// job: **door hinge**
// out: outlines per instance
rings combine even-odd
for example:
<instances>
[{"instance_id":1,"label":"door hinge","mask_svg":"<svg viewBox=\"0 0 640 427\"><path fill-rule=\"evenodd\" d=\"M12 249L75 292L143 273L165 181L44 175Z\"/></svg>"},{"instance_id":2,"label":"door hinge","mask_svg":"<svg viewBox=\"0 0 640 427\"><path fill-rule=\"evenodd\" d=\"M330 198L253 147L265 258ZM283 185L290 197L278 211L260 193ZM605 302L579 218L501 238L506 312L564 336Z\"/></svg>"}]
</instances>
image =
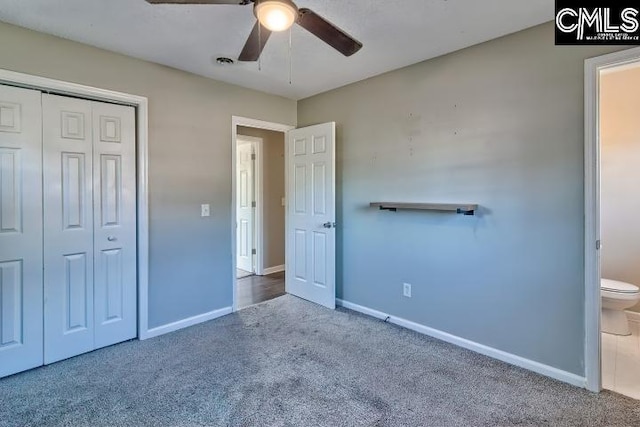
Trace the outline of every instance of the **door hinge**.
<instances>
[{"instance_id":1,"label":"door hinge","mask_svg":"<svg viewBox=\"0 0 640 427\"><path fill-rule=\"evenodd\" d=\"M257 205L256 201L253 201L252 203L252 207L255 208L257 207Z\"/></svg>"},{"instance_id":2,"label":"door hinge","mask_svg":"<svg viewBox=\"0 0 640 427\"><path fill-rule=\"evenodd\" d=\"M252 249L252 255L257 255L257 250L256 249Z\"/></svg>"},{"instance_id":3,"label":"door hinge","mask_svg":"<svg viewBox=\"0 0 640 427\"><path fill-rule=\"evenodd\" d=\"M251 158L252 160L256 160L256 154L251 154Z\"/></svg>"},{"instance_id":4,"label":"door hinge","mask_svg":"<svg viewBox=\"0 0 640 427\"><path fill-rule=\"evenodd\" d=\"M601 248L601 240L597 240L596 243L596 250L600 250Z\"/></svg>"}]
</instances>

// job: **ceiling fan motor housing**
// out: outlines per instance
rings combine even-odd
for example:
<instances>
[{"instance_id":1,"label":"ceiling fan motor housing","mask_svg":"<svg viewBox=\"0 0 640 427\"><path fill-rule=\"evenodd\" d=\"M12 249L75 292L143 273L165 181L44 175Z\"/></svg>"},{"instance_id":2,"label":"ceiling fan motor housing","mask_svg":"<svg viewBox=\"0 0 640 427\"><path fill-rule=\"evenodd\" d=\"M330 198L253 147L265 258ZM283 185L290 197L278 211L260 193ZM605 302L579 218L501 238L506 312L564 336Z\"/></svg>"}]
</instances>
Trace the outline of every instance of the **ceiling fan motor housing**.
<instances>
[{"instance_id":1,"label":"ceiling fan motor housing","mask_svg":"<svg viewBox=\"0 0 640 427\"><path fill-rule=\"evenodd\" d=\"M293 23L297 21L299 12L297 6L290 0L255 0L253 10L256 17L261 24L266 28L274 32L287 30Z\"/></svg>"}]
</instances>

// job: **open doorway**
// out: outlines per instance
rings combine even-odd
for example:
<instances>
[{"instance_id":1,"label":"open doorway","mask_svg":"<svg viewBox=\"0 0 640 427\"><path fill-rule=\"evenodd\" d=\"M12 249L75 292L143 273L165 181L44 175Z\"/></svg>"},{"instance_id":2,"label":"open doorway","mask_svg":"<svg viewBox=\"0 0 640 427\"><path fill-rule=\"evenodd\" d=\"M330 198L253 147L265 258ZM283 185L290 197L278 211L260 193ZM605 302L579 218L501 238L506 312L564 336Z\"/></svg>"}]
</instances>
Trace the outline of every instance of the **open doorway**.
<instances>
[{"instance_id":1,"label":"open doorway","mask_svg":"<svg viewBox=\"0 0 640 427\"><path fill-rule=\"evenodd\" d=\"M285 293L334 309L336 305L336 205L335 158L336 122L323 123L300 128L233 116L232 122L232 206L233 302L234 310L258 303ZM255 225L257 232L255 238L255 274L241 279L237 279L238 255L238 206L238 170L238 138L242 133L249 137L262 139L261 152L256 155L255 174L260 177L256 182ZM278 239L282 238L281 248L285 249L283 258L271 258L267 230ZM284 148L272 157L267 155L269 131L275 131L279 142L275 144ZM277 191L268 191L266 182L270 170L280 177ZM280 226L272 225L266 209L275 209ZM277 285L271 281L259 283L258 276L282 274L266 278L279 281ZM279 255L283 253L279 250L273 252Z\"/></svg>"},{"instance_id":2,"label":"open doorway","mask_svg":"<svg viewBox=\"0 0 640 427\"><path fill-rule=\"evenodd\" d=\"M640 194L637 183L640 178L637 166L640 162L640 105L637 101L640 97L640 49L631 49L587 60L585 64L585 294L586 337L585 356L587 387L594 392L605 388L640 400L640 268L640 230L634 216L640 206Z\"/></svg>"},{"instance_id":3,"label":"open doorway","mask_svg":"<svg viewBox=\"0 0 640 427\"><path fill-rule=\"evenodd\" d=\"M604 69L599 74L600 98L599 102L600 154L600 231L603 244L601 251L601 263L602 315L601 321L602 369L602 387L640 400L640 227L637 222L637 213L640 209L640 191L637 186L640 179L640 106L640 62Z\"/></svg>"},{"instance_id":4,"label":"open doorway","mask_svg":"<svg viewBox=\"0 0 640 427\"><path fill-rule=\"evenodd\" d=\"M234 155L235 203L235 281L234 290L235 309L241 309L285 294L285 141L287 126L239 119L234 125L235 135Z\"/></svg>"}]
</instances>

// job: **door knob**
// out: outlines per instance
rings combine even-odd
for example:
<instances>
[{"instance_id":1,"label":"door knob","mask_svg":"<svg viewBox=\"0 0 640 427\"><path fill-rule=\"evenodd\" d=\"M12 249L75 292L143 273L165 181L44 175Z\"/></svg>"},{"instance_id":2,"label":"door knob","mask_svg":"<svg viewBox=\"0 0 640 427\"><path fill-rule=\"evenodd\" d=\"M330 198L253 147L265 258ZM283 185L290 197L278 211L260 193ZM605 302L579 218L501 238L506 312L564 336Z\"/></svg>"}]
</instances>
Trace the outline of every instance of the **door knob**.
<instances>
[{"instance_id":1,"label":"door knob","mask_svg":"<svg viewBox=\"0 0 640 427\"><path fill-rule=\"evenodd\" d=\"M323 224L323 227L329 229L337 227L335 222L327 222Z\"/></svg>"},{"instance_id":2,"label":"door knob","mask_svg":"<svg viewBox=\"0 0 640 427\"><path fill-rule=\"evenodd\" d=\"M111 242L118 240L117 239L117 238L113 236L110 236L106 239Z\"/></svg>"}]
</instances>

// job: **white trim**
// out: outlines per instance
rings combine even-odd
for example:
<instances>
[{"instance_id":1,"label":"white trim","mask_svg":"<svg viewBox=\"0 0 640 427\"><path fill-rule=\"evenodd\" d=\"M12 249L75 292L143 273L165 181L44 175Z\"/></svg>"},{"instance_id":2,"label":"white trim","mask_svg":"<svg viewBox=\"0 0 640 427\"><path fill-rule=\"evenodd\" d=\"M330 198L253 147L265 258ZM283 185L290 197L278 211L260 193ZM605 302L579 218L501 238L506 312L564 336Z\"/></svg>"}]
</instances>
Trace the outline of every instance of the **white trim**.
<instances>
[{"instance_id":1,"label":"white trim","mask_svg":"<svg viewBox=\"0 0 640 427\"><path fill-rule=\"evenodd\" d=\"M638 68L640 67L640 63L633 61L635 62L628 63L621 65L613 67L607 68L601 70L601 75L606 75L620 72L625 71L632 69Z\"/></svg>"},{"instance_id":2,"label":"white trim","mask_svg":"<svg viewBox=\"0 0 640 427\"><path fill-rule=\"evenodd\" d=\"M255 269L255 273L261 275L264 267L264 211L263 160L263 138L258 138L254 145L256 158L254 166L254 195L256 203L256 209L254 213L254 233L255 239L254 243L256 248Z\"/></svg>"},{"instance_id":3,"label":"white trim","mask_svg":"<svg viewBox=\"0 0 640 427\"><path fill-rule=\"evenodd\" d=\"M194 316L154 328L147 331L147 338L151 338L185 328L221 317L229 314L233 312L232 307L224 307L226 308L219 309L206 313Z\"/></svg>"},{"instance_id":4,"label":"white trim","mask_svg":"<svg viewBox=\"0 0 640 427\"><path fill-rule=\"evenodd\" d=\"M284 158L285 168L285 234L284 238L285 254L285 293L289 293L291 284L288 278L292 276L286 270L286 266L288 259L288 255L287 230L289 230L290 215L289 210L290 199L289 194L289 176L290 158L289 154L290 146L290 134L288 131L285 136Z\"/></svg>"},{"instance_id":5,"label":"white trim","mask_svg":"<svg viewBox=\"0 0 640 427\"><path fill-rule=\"evenodd\" d=\"M232 263L232 279L233 311L238 311L237 299L237 281L236 272L237 266L236 251L237 239L236 234L237 230L236 219L236 180L237 140L238 136L237 131L237 126L243 126L276 131L285 133L285 142L286 140L286 133L290 130L295 128L295 126L259 120L237 116L232 116L232 136L231 141L232 153L231 166L232 164L231 177L231 191L232 195L231 206L231 241ZM286 170L285 172L285 187L286 189ZM287 197L285 189L285 198Z\"/></svg>"},{"instance_id":6,"label":"white trim","mask_svg":"<svg viewBox=\"0 0 640 427\"><path fill-rule=\"evenodd\" d=\"M596 136L598 131L597 108L597 97L598 85L597 70L589 68L589 64L585 61L585 138L584 165L585 233L584 241L585 259L585 375L587 379L587 389L598 393L601 389L600 299L600 263L596 242L599 238L599 170L598 149ZM589 130L595 126L595 133L591 134ZM597 284L597 293L594 292Z\"/></svg>"},{"instance_id":7,"label":"white trim","mask_svg":"<svg viewBox=\"0 0 640 427\"><path fill-rule=\"evenodd\" d=\"M633 48L585 60L584 73L584 123L585 127L584 156L584 171L585 229L584 234L585 254L585 374L587 381L586 388L591 391L598 392L602 389L600 359L601 355L600 312L600 277L601 279L599 252L596 246L596 241L600 239L600 175L599 134L599 73L604 70L619 66L629 66L632 62L640 60L640 48Z\"/></svg>"},{"instance_id":8,"label":"white trim","mask_svg":"<svg viewBox=\"0 0 640 427\"><path fill-rule=\"evenodd\" d=\"M103 89L37 76L0 69L0 83L40 90L49 93L75 96L93 100L110 102L133 106L136 108L137 139L136 143L137 171L137 242L138 274L138 339L148 339L148 285L149 261L148 172L148 99L145 97Z\"/></svg>"},{"instance_id":9,"label":"white trim","mask_svg":"<svg viewBox=\"0 0 640 427\"><path fill-rule=\"evenodd\" d=\"M241 126L262 129L275 131L282 132L287 132L290 130L295 129L295 126L284 124L266 121L238 116L232 116L232 124L235 124L236 127Z\"/></svg>"},{"instance_id":10,"label":"white trim","mask_svg":"<svg viewBox=\"0 0 640 427\"><path fill-rule=\"evenodd\" d=\"M0 83L40 90L49 93L64 95L78 96L87 99L112 102L134 106L142 105L147 103L147 98L140 96L88 86L32 75L12 71L3 69L0 69Z\"/></svg>"},{"instance_id":11,"label":"white trim","mask_svg":"<svg viewBox=\"0 0 640 427\"><path fill-rule=\"evenodd\" d=\"M435 338L467 349L502 361L579 387L585 387L585 378L575 374L562 370L528 359L469 340L432 328L401 318L397 317L366 307L336 298L336 304L345 308L365 314L388 322Z\"/></svg>"},{"instance_id":12,"label":"white trim","mask_svg":"<svg viewBox=\"0 0 640 427\"><path fill-rule=\"evenodd\" d=\"M285 265L280 265L278 266L277 266L266 268L263 270L263 274L261 275L268 275L278 273L284 271L285 271Z\"/></svg>"},{"instance_id":13,"label":"white trim","mask_svg":"<svg viewBox=\"0 0 640 427\"><path fill-rule=\"evenodd\" d=\"M625 312L628 320L631 322L633 322L640 323L640 312L638 312L626 310Z\"/></svg>"}]
</instances>

